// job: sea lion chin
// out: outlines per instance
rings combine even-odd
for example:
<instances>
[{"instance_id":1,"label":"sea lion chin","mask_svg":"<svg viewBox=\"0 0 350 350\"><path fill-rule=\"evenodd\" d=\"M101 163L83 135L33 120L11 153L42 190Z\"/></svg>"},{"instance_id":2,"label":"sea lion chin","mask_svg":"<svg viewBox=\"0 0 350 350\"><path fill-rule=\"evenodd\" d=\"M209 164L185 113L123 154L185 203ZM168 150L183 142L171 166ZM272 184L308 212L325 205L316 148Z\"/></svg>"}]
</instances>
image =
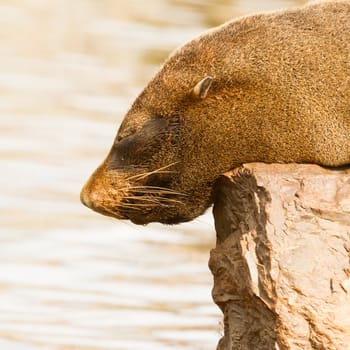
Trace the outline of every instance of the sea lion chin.
<instances>
[{"instance_id":1,"label":"sea lion chin","mask_svg":"<svg viewBox=\"0 0 350 350\"><path fill-rule=\"evenodd\" d=\"M137 224L146 224L153 221L172 224L191 220L204 212L212 204L212 187L219 175L244 163L254 162L277 163L313 163L325 166L339 166L350 163L350 1L326 1L288 10L250 16L229 22L202 35L173 52L163 66L137 98L124 118L110 151L102 165L96 170L82 189L81 200L88 207L100 213L120 219L127 219Z\"/></svg>"}]
</instances>

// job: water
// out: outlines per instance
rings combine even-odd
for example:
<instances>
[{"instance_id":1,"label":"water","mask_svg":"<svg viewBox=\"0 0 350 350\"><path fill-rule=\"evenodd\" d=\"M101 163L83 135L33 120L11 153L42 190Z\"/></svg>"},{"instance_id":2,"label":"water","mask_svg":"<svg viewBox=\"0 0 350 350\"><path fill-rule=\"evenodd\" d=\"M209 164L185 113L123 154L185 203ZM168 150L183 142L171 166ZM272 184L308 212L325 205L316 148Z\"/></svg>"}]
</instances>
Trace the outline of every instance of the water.
<instances>
[{"instance_id":1,"label":"water","mask_svg":"<svg viewBox=\"0 0 350 350\"><path fill-rule=\"evenodd\" d=\"M212 279L207 267L210 248L215 244L215 235L210 214L184 225L169 227L153 224L143 228L100 216L79 205L79 191L84 181L107 153L121 119L132 101L171 50L209 27L219 24L230 18L259 10L269 10L292 5L293 1L217 1L153 0L146 2L139 0L1 0L0 8L0 228L0 350L79 349L99 350L168 349L214 349L222 331L220 312L210 299Z\"/></svg>"}]
</instances>

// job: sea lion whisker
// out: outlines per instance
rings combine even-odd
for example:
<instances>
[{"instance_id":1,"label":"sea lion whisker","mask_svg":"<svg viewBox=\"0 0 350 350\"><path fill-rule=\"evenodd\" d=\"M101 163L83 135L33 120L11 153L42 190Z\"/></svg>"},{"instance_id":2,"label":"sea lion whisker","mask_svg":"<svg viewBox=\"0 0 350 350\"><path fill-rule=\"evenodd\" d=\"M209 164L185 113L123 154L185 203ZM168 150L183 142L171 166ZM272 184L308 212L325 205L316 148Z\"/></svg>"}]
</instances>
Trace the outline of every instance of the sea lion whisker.
<instances>
[{"instance_id":1,"label":"sea lion whisker","mask_svg":"<svg viewBox=\"0 0 350 350\"><path fill-rule=\"evenodd\" d=\"M161 205L165 205L169 204L170 206L170 204L174 205L175 204L179 204L184 205L184 202L178 200L166 198L163 199L165 200L160 201L159 204Z\"/></svg>"},{"instance_id":2,"label":"sea lion whisker","mask_svg":"<svg viewBox=\"0 0 350 350\"><path fill-rule=\"evenodd\" d=\"M140 189L131 190L135 193L146 194L164 195L168 194L169 195L180 195L180 194L175 192L163 190L158 189L154 190Z\"/></svg>"},{"instance_id":3,"label":"sea lion whisker","mask_svg":"<svg viewBox=\"0 0 350 350\"><path fill-rule=\"evenodd\" d=\"M141 210L143 208L138 208L136 207L141 207L140 203L124 202L120 202L118 203L112 203L112 205L110 207L116 208L120 210L124 209L128 209L132 210L137 209ZM142 207L144 206L143 204Z\"/></svg>"},{"instance_id":4,"label":"sea lion whisker","mask_svg":"<svg viewBox=\"0 0 350 350\"><path fill-rule=\"evenodd\" d=\"M103 209L105 212L113 216L115 216L115 215L114 211L110 209L105 206L104 205Z\"/></svg>"},{"instance_id":5,"label":"sea lion whisker","mask_svg":"<svg viewBox=\"0 0 350 350\"><path fill-rule=\"evenodd\" d=\"M141 196L129 196L125 197L126 201L127 199L139 201L142 202L142 201L149 202L157 204L159 204L159 201L157 197L147 198L145 196L139 197Z\"/></svg>"},{"instance_id":6,"label":"sea lion whisker","mask_svg":"<svg viewBox=\"0 0 350 350\"><path fill-rule=\"evenodd\" d=\"M171 207L175 205L176 204L184 204L181 202L176 202L176 203L173 201L147 201L146 199L147 203L135 203L135 205L140 205L143 207L151 208L162 207ZM141 201L143 200L145 199L141 199Z\"/></svg>"},{"instance_id":7,"label":"sea lion whisker","mask_svg":"<svg viewBox=\"0 0 350 350\"><path fill-rule=\"evenodd\" d=\"M128 182L131 179L135 181L137 181L154 174L156 173L159 174L165 174L176 173L176 171L158 170L160 171L153 171L145 173L141 173L141 174L134 175L126 179Z\"/></svg>"},{"instance_id":8,"label":"sea lion whisker","mask_svg":"<svg viewBox=\"0 0 350 350\"><path fill-rule=\"evenodd\" d=\"M123 212L124 209L124 213L126 211L136 211L140 212L144 211L146 206L132 205L124 205L120 207L121 208L116 207L119 211Z\"/></svg>"},{"instance_id":9,"label":"sea lion whisker","mask_svg":"<svg viewBox=\"0 0 350 350\"><path fill-rule=\"evenodd\" d=\"M151 197L141 196L143 197L137 196L129 196L124 198L127 199L137 200L141 202L143 201L153 203L163 205L161 204L167 203L171 203L184 204L182 201L170 198L162 197Z\"/></svg>"},{"instance_id":10,"label":"sea lion whisker","mask_svg":"<svg viewBox=\"0 0 350 350\"><path fill-rule=\"evenodd\" d=\"M115 208L118 208L119 210L122 209L138 209L134 207L136 207L136 205L128 203L129 204L123 203L121 204L113 204L114 209Z\"/></svg>"},{"instance_id":11,"label":"sea lion whisker","mask_svg":"<svg viewBox=\"0 0 350 350\"><path fill-rule=\"evenodd\" d=\"M128 190L130 190L138 196L133 197L133 199L138 199L142 195L144 199L145 195L153 195L152 197L153 199L157 198L159 199L166 200L170 198L165 197L161 197L165 195L180 196L184 196L186 195L169 189L164 189L160 187L149 186L135 186L133 187L128 187ZM111 190L112 193L120 196L123 190L124 193L122 197L124 198L128 198L125 193L126 188L122 188L124 189L115 189Z\"/></svg>"},{"instance_id":12,"label":"sea lion whisker","mask_svg":"<svg viewBox=\"0 0 350 350\"><path fill-rule=\"evenodd\" d=\"M141 208L145 207L149 208L150 206L150 204L148 203L128 203L129 205L129 209L137 208Z\"/></svg>"},{"instance_id":13,"label":"sea lion whisker","mask_svg":"<svg viewBox=\"0 0 350 350\"><path fill-rule=\"evenodd\" d=\"M141 192L143 189L144 191L144 193L152 193L152 191L155 193L162 193L178 195L184 196L188 196L187 194L176 191L169 188L156 186L131 186L126 188L120 189L123 190L133 190L131 191L138 190Z\"/></svg>"},{"instance_id":14,"label":"sea lion whisker","mask_svg":"<svg viewBox=\"0 0 350 350\"><path fill-rule=\"evenodd\" d=\"M131 179L135 179L139 180L149 176L153 174L160 173L167 173L170 171L165 172L164 169L166 169L180 162L178 161L165 166L159 168L155 170L148 172L134 175L126 179L126 181L133 180ZM176 171L172 171L170 172L174 172Z\"/></svg>"}]
</instances>

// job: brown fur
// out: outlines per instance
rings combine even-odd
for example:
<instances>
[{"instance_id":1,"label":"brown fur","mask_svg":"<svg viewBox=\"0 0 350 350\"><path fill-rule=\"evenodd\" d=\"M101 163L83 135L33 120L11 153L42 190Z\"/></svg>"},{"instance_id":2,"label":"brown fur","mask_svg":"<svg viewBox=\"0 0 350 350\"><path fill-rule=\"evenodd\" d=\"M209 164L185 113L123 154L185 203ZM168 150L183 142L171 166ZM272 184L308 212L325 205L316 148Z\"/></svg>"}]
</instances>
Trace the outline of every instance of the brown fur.
<instances>
[{"instance_id":1,"label":"brown fur","mask_svg":"<svg viewBox=\"0 0 350 350\"><path fill-rule=\"evenodd\" d=\"M153 221L172 223L189 220L201 214L211 203L211 187L218 175L243 163L252 162L284 162L315 163L327 166L350 164L350 1L331 1L279 12L249 16L227 23L195 39L174 52L136 100L123 120L113 147L104 163L92 176L82 191L81 200L93 209L118 218L128 218L137 223L145 223ZM142 129L153 117L160 121L153 124ZM208 75L213 78L205 79L202 87L196 84ZM165 193L164 189L152 190L158 187L171 189L171 193ZM141 190L131 189L136 186L149 186ZM132 158L134 152L141 160ZM145 173L138 178L131 176ZM132 159L125 163L124 157Z\"/></svg>"}]
</instances>

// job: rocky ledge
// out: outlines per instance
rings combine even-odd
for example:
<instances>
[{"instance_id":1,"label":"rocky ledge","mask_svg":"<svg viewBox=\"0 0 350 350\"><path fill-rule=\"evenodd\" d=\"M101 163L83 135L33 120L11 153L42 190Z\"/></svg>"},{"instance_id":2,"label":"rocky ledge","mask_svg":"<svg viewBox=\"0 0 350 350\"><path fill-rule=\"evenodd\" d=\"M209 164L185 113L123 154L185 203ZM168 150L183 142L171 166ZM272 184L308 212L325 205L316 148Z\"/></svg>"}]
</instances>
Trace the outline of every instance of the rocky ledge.
<instances>
[{"instance_id":1,"label":"rocky ledge","mask_svg":"<svg viewBox=\"0 0 350 350\"><path fill-rule=\"evenodd\" d=\"M214 277L213 298L224 314L224 335L217 346L218 350L306 350L310 349L337 350L350 349L350 169L327 169L314 165L298 165L256 164L245 165L219 178L214 188L214 214L217 237L217 247L212 250L209 265Z\"/></svg>"}]
</instances>

